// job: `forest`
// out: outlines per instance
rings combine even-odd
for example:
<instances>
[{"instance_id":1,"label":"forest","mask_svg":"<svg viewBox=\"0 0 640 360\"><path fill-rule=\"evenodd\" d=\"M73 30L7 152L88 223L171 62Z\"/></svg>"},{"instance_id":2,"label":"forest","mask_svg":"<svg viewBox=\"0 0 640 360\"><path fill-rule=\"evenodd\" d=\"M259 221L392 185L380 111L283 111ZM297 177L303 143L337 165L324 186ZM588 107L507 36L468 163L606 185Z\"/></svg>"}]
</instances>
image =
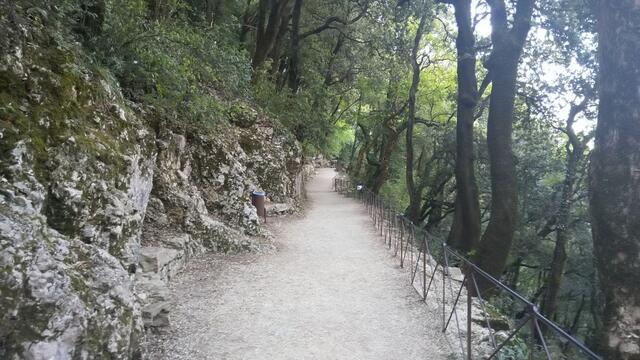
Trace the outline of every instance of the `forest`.
<instances>
[{"instance_id":1,"label":"forest","mask_svg":"<svg viewBox=\"0 0 640 360\"><path fill-rule=\"evenodd\" d=\"M321 156L335 160L348 176L392 204L415 224L472 259L477 265L538 305L541 312L609 359L640 359L640 87L640 4L633 0L68 0L59 1L47 21L58 22L61 29L70 29L97 70L112 72L128 100L146 105L176 128L203 133L215 128L216 114L227 113L237 98L255 104L293 133L307 158Z\"/></svg>"}]
</instances>

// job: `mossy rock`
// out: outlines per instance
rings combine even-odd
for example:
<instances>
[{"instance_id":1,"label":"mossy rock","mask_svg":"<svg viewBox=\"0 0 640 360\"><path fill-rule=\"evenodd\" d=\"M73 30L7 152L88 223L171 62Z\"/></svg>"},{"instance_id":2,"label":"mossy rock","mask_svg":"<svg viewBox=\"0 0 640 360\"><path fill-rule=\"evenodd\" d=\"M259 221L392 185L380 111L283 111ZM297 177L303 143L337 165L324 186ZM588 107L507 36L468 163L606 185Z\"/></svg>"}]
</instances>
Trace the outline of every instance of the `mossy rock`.
<instances>
[{"instance_id":1,"label":"mossy rock","mask_svg":"<svg viewBox=\"0 0 640 360\"><path fill-rule=\"evenodd\" d=\"M228 113L229 121L233 124L241 128L247 128L251 127L257 123L258 119L258 112L254 109L244 104L234 104L229 108Z\"/></svg>"}]
</instances>

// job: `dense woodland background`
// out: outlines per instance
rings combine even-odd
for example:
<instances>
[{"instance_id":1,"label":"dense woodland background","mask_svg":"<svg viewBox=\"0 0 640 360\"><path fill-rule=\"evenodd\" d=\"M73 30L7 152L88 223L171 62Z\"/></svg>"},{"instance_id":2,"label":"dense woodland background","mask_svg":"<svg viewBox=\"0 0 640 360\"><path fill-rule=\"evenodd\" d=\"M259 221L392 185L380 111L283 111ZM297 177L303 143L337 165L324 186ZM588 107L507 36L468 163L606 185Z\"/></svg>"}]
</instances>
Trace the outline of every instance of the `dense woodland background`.
<instances>
[{"instance_id":1,"label":"dense woodland background","mask_svg":"<svg viewBox=\"0 0 640 360\"><path fill-rule=\"evenodd\" d=\"M635 1L555 0L442 0L85 0L79 1L60 1L61 26L73 28L81 45L90 50L92 64L113 72L129 99L148 104L179 127L207 130L218 114L229 111L226 102L239 98L259 104L265 112L281 121L301 143L308 158L319 154L338 159L350 176L386 198L420 226L474 259L478 264L539 305L542 312L612 359L640 359L639 218L637 166L639 162L638 73L640 11ZM502 311L511 311L505 302Z\"/></svg>"}]
</instances>

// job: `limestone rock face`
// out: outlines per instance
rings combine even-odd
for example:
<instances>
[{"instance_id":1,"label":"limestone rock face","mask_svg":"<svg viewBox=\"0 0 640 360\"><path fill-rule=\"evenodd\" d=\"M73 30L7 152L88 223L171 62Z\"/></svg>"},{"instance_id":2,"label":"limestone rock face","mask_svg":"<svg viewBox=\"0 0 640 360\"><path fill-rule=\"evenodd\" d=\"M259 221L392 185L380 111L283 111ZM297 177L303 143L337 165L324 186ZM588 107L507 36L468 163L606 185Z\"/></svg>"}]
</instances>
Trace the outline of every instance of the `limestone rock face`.
<instances>
[{"instance_id":1,"label":"limestone rock face","mask_svg":"<svg viewBox=\"0 0 640 360\"><path fill-rule=\"evenodd\" d=\"M270 203L265 206L265 209L267 213L267 215L272 216L282 215L287 214L293 213L294 209L291 205L284 203L285 204L279 203Z\"/></svg>"},{"instance_id":2,"label":"limestone rock face","mask_svg":"<svg viewBox=\"0 0 640 360\"><path fill-rule=\"evenodd\" d=\"M0 110L0 340L0 359L104 358L123 359L140 357L143 334L140 308L128 267L137 264L136 253L146 205L151 191L154 156L153 140L146 128L126 106L113 81L96 75L79 61L76 45L52 39L51 17L55 9L45 6L37 11L28 12L22 8L5 9L13 3L3 2L0 6L0 54L0 88L3 104Z\"/></svg>"},{"instance_id":3,"label":"limestone rock face","mask_svg":"<svg viewBox=\"0 0 640 360\"><path fill-rule=\"evenodd\" d=\"M259 246L251 236L260 233L258 219L248 197L251 190L264 190L290 204L297 195L294 184L301 169L301 151L293 139L249 105L234 107L229 119L223 119L218 130L207 134L179 133L166 124L149 126L151 112L124 99L115 80L106 71L98 72L84 61L77 43L63 37L53 38L53 33L62 34L50 17L56 10L44 1L36 12L0 2L0 91L3 101L0 111L0 359L95 358L127 359L142 357L143 326L155 328L169 325L171 303L166 284L194 254L205 250L220 251L254 250Z\"/></svg>"},{"instance_id":4,"label":"limestone rock face","mask_svg":"<svg viewBox=\"0 0 640 360\"><path fill-rule=\"evenodd\" d=\"M184 263L184 255L183 251L174 249L158 247L141 247L139 255L139 264L143 272L152 272L160 274L162 278L167 279L167 280L174 276L182 267Z\"/></svg>"},{"instance_id":5,"label":"limestone rock face","mask_svg":"<svg viewBox=\"0 0 640 360\"><path fill-rule=\"evenodd\" d=\"M109 358L118 359L137 358L141 356L140 343L143 337L140 310L130 277L119 261L104 249L64 235L48 226L46 217L42 215L44 188L36 181L29 183L29 188L9 184L3 177L0 181L0 282L0 358L49 359L80 358Z\"/></svg>"},{"instance_id":6,"label":"limestone rock face","mask_svg":"<svg viewBox=\"0 0 640 360\"><path fill-rule=\"evenodd\" d=\"M56 26L54 2L37 1L38 7L23 8L20 2L0 2L0 132L0 359L102 358L125 359L141 357L144 328L156 328L169 325L171 304L166 285L195 254L204 251L240 251L260 249L263 245L254 237L262 232L249 193L259 189L286 206L293 206L301 192L302 157L300 148L291 135L249 105L237 105L208 132L179 130L157 118L152 109L125 99L116 80L104 69L87 61L78 43Z\"/></svg>"}]
</instances>

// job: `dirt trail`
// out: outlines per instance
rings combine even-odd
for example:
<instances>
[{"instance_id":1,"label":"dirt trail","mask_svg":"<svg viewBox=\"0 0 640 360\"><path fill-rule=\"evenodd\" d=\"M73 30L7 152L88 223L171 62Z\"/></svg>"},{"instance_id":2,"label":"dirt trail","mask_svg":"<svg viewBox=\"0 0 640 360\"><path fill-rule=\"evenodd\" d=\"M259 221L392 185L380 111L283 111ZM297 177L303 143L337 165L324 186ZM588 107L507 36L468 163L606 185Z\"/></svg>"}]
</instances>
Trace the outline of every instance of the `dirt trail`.
<instances>
[{"instance_id":1,"label":"dirt trail","mask_svg":"<svg viewBox=\"0 0 640 360\"><path fill-rule=\"evenodd\" d=\"M171 315L172 325L168 333L153 337L149 345L152 359L432 359L446 359L451 349L439 330L440 321L435 307L425 305L408 283L406 272L401 270L376 234L362 206L331 191L331 179L335 174L333 170L321 169L307 187L311 207L303 218L287 221L278 230L278 252L266 255L206 255L191 262L188 269L171 283L176 306Z\"/></svg>"}]
</instances>

